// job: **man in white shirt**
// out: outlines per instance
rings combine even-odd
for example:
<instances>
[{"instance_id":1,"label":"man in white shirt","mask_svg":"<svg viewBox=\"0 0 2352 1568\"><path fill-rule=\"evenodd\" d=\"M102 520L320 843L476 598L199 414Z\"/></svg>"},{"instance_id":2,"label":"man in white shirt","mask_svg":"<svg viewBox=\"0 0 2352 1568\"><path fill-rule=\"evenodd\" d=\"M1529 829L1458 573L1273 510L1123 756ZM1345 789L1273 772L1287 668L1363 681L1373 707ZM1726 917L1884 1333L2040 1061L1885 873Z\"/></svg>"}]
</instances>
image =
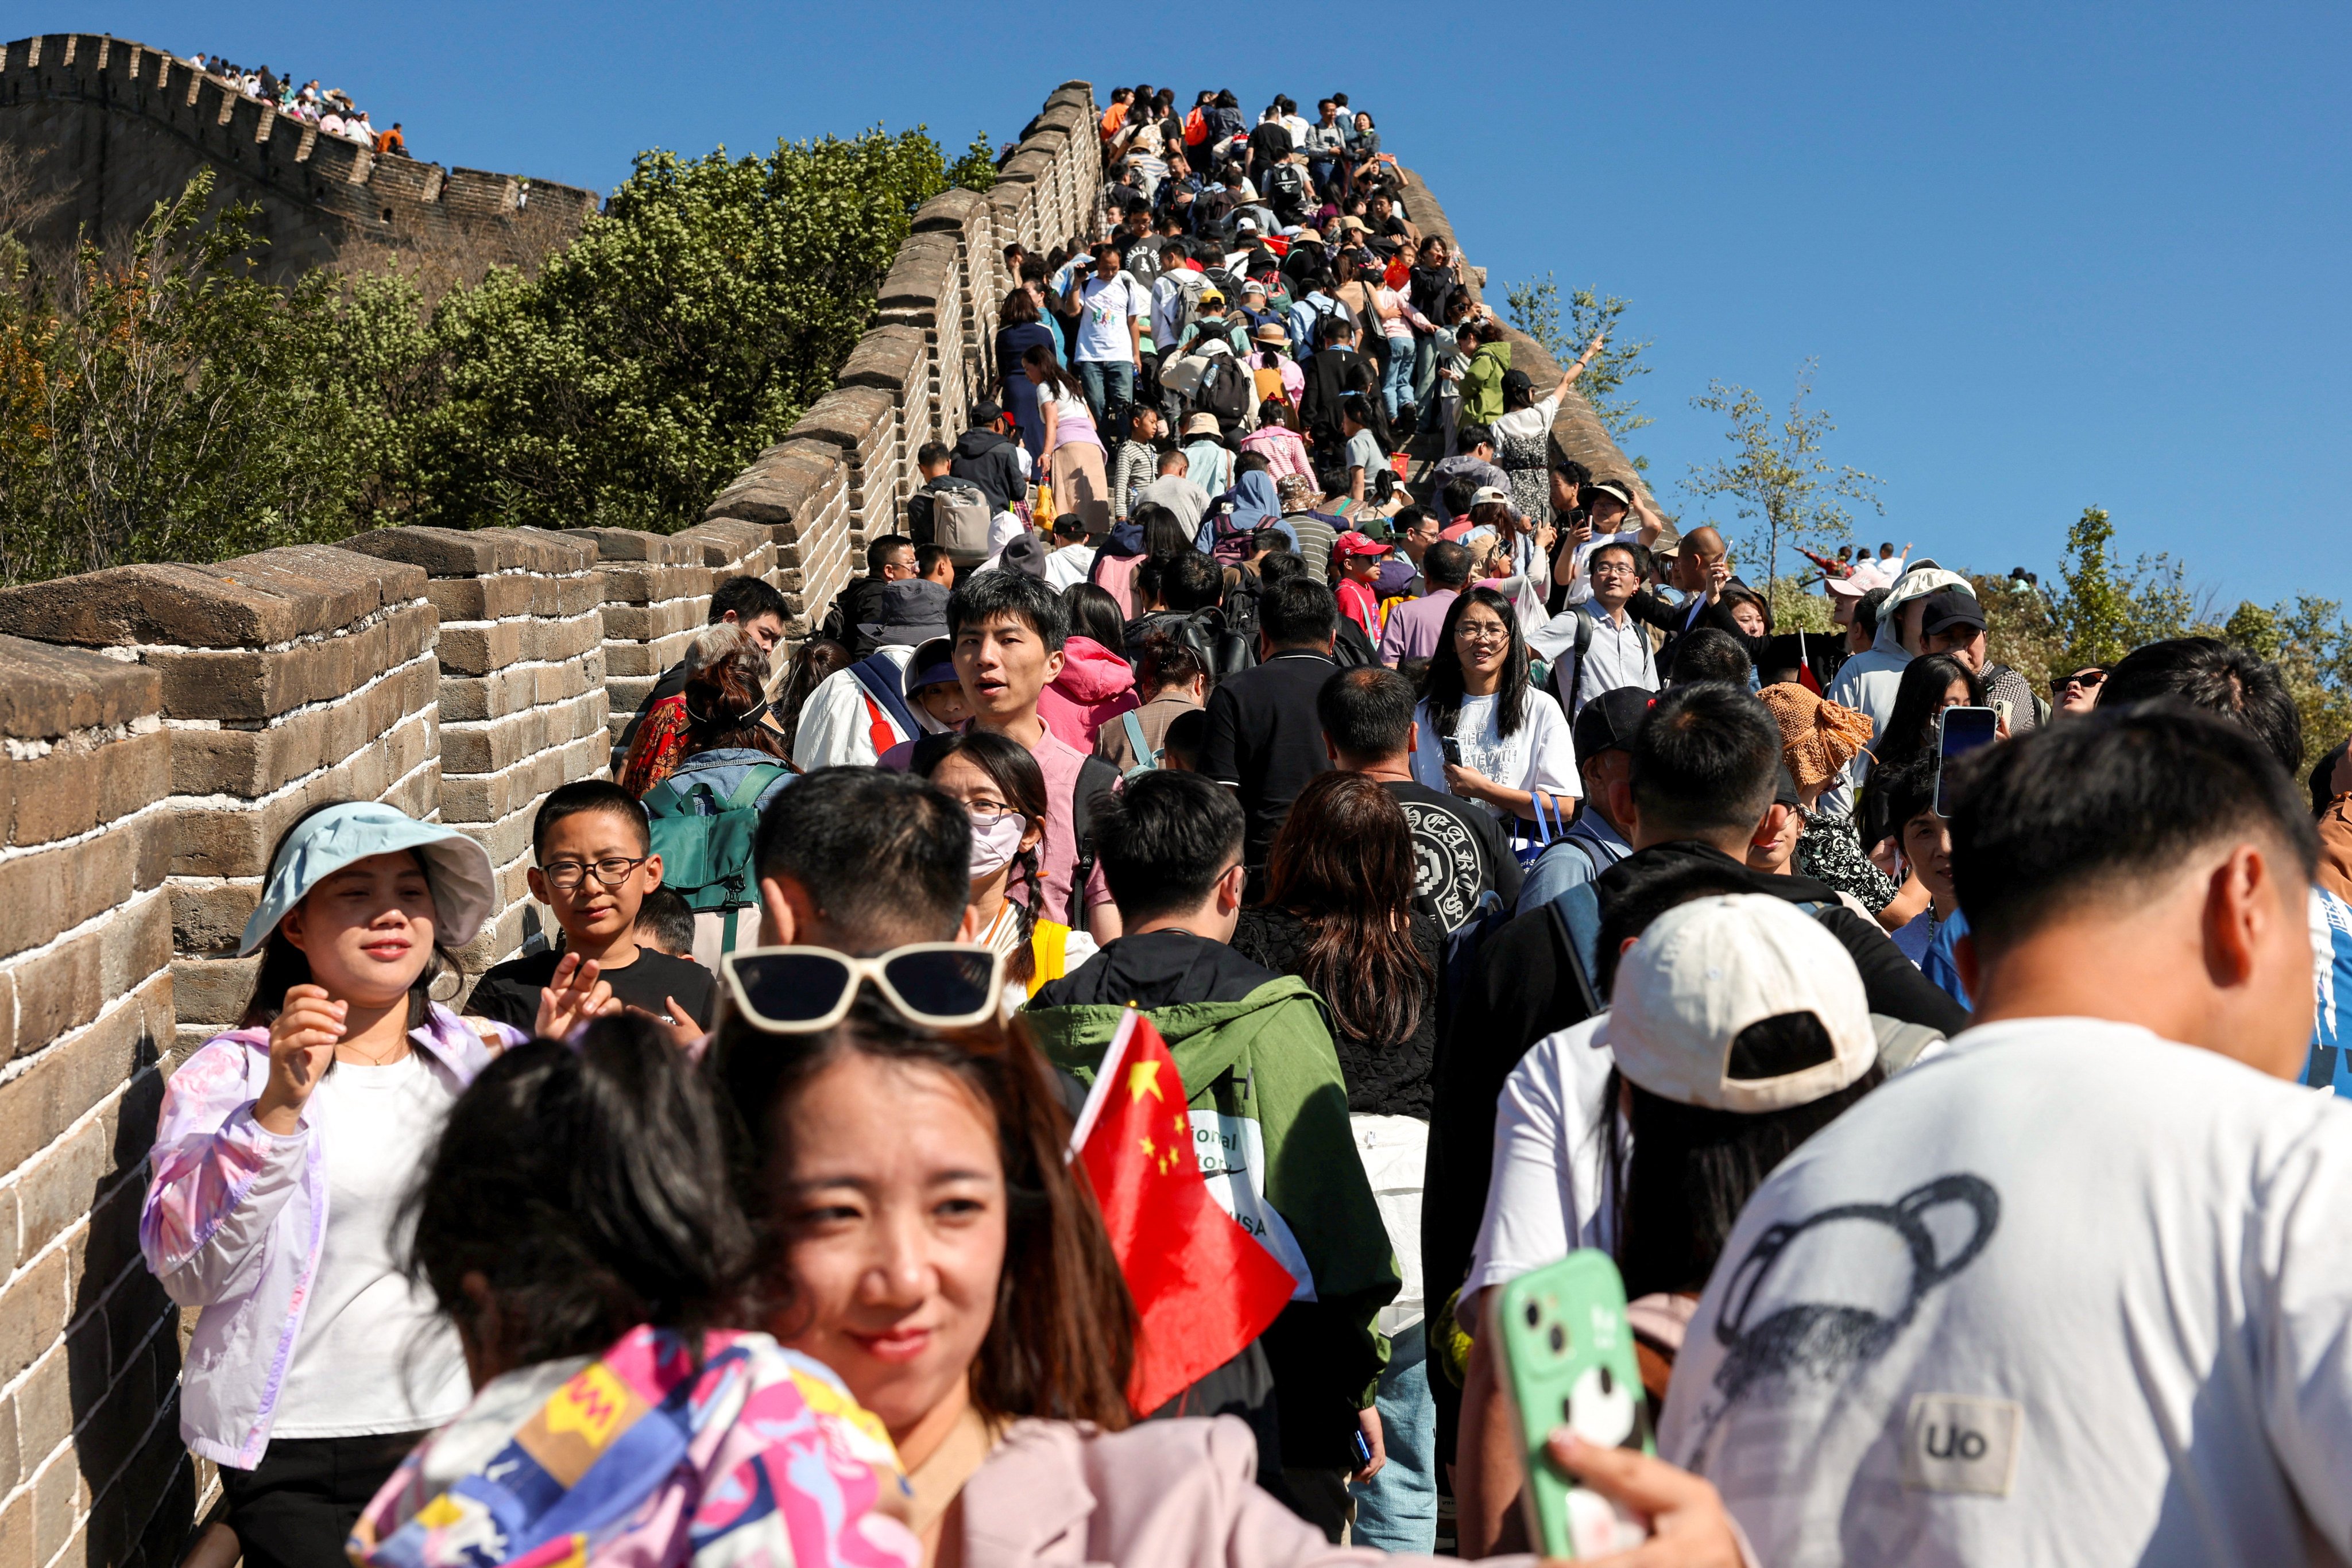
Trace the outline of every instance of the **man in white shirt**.
<instances>
[{"instance_id":1,"label":"man in white shirt","mask_svg":"<svg viewBox=\"0 0 2352 1568\"><path fill-rule=\"evenodd\" d=\"M919 646L947 634L946 608L950 591L935 582L908 580L889 582L882 594L879 622L858 627L878 643L873 655L825 677L814 687L803 706L794 744L793 763L804 772L833 766L874 764L882 753L925 732L924 721L905 696L904 669Z\"/></svg>"},{"instance_id":2,"label":"man in white shirt","mask_svg":"<svg viewBox=\"0 0 2352 1568\"><path fill-rule=\"evenodd\" d=\"M1564 601L1572 606L1584 602L1594 591L1588 566L1594 552L1611 543L1633 542L1650 549L1663 532L1663 520L1640 503L1638 490L1630 481L1607 479L1578 486L1579 497L1587 514L1583 523L1572 525L1562 519L1575 548L1559 558L1554 578L1568 588Z\"/></svg>"},{"instance_id":3,"label":"man in white shirt","mask_svg":"<svg viewBox=\"0 0 2352 1568\"><path fill-rule=\"evenodd\" d=\"M2201 714L2153 706L2095 714L1987 750L1971 768L1951 824L1956 889L1972 928L1957 951L1978 1020L1937 1060L1874 1092L1787 1158L1745 1207L1690 1324L1659 1432L1660 1454L1714 1480L1763 1562L1789 1568L1835 1563L2303 1565L2343 1562L2352 1515L2342 1468L2352 1445L2352 1269L2341 1218L2352 1206L2352 1109L2293 1084L2312 1035L2312 956L2305 898L2318 844L2295 786L2242 729Z\"/></svg>"},{"instance_id":4,"label":"man in white shirt","mask_svg":"<svg viewBox=\"0 0 2352 1568\"><path fill-rule=\"evenodd\" d=\"M1591 580L1591 597L1566 610L1528 639L1531 647L1560 667L1562 674L1555 685L1572 720L1594 696L1624 686L1653 692L1662 689L1648 627L1629 614L1625 605L1642 587L1644 563L1640 548L1621 538L1601 546L1586 563L1585 575ZM1575 653L1576 623L1580 620L1590 625L1581 653Z\"/></svg>"},{"instance_id":5,"label":"man in white shirt","mask_svg":"<svg viewBox=\"0 0 2352 1568\"><path fill-rule=\"evenodd\" d=\"M1073 362L1097 422L1107 421L1108 410L1131 407L1137 372L1141 363L1141 343L1151 317L1151 293L1124 269L1121 250L1108 241L1094 247L1095 267L1091 274L1073 277L1064 297L1064 307L1080 317ZM1111 420L1103 432L1108 437L1123 437L1122 420Z\"/></svg>"}]
</instances>

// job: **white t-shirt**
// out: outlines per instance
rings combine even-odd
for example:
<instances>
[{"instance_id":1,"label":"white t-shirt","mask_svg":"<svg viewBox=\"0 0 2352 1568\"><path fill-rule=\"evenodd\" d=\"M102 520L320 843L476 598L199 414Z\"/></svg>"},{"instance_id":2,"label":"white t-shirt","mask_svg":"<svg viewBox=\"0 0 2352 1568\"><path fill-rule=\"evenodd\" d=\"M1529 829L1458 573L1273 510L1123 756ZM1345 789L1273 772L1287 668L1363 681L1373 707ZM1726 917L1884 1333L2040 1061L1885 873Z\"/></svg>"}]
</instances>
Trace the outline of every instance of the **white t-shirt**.
<instances>
[{"instance_id":1,"label":"white t-shirt","mask_svg":"<svg viewBox=\"0 0 2352 1568\"><path fill-rule=\"evenodd\" d=\"M1075 360L1092 361L1132 362L1136 350L1129 322L1150 320L1151 293L1124 269L1108 282L1091 276L1078 288L1081 307Z\"/></svg>"},{"instance_id":2,"label":"white t-shirt","mask_svg":"<svg viewBox=\"0 0 2352 1568\"><path fill-rule=\"evenodd\" d=\"M1612 543L1639 543L1639 528L1612 532L1595 532L1591 538L1575 546L1573 555L1575 578L1567 587L1564 602L1570 605L1580 604L1591 598L1591 581L1589 569L1590 558L1596 549Z\"/></svg>"},{"instance_id":3,"label":"white t-shirt","mask_svg":"<svg viewBox=\"0 0 2352 1568\"><path fill-rule=\"evenodd\" d=\"M1497 729L1497 697L1465 697L1456 716L1454 732L1463 764L1504 788L1580 798L1581 786L1573 749L1571 731L1555 699L1548 693L1531 689L1526 693L1522 722L1515 733L1506 737ZM1414 760L1414 777L1430 789L1446 789L1443 741L1431 723L1425 700L1415 707L1420 732Z\"/></svg>"},{"instance_id":4,"label":"white t-shirt","mask_svg":"<svg viewBox=\"0 0 2352 1568\"><path fill-rule=\"evenodd\" d=\"M1461 1322L1476 1332L1475 1298L1480 1291L1553 1263L1579 1248L1615 1250L1614 1206L1605 1171L1604 1096L1614 1056L1591 1040L1605 1013L1541 1039L1518 1061L1497 1098L1494 1149L1486 1203L1462 1294ZM1630 1155L1633 1139L1621 1113L1612 1106L1608 1113L1618 1120L1620 1157Z\"/></svg>"},{"instance_id":5,"label":"white t-shirt","mask_svg":"<svg viewBox=\"0 0 2352 1568\"><path fill-rule=\"evenodd\" d=\"M1780 1568L1841 1563L2293 1565L2336 1561L2352 1535L2352 1108L2207 1052L2104 1019L2042 1019L1991 1024L1958 1036L1945 1053L1874 1092L1784 1161L1745 1208L1689 1328L1659 1432L1660 1453L1713 1480L1763 1561Z\"/></svg>"},{"instance_id":6,"label":"white t-shirt","mask_svg":"<svg viewBox=\"0 0 2352 1568\"><path fill-rule=\"evenodd\" d=\"M328 1185L328 1222L318 1268L272 1425L275 1438L313 1438L411 1431L439 1426L464 1409L472 1393L458 1338L422 1287L413 1287L397 1262L407 1238L396 1232L399 1211L459 1091L420 1051L381 1068L339 1062L322 1080L303 1110L303 1119L321 1144Z\"/></svg>"}]
</instances>

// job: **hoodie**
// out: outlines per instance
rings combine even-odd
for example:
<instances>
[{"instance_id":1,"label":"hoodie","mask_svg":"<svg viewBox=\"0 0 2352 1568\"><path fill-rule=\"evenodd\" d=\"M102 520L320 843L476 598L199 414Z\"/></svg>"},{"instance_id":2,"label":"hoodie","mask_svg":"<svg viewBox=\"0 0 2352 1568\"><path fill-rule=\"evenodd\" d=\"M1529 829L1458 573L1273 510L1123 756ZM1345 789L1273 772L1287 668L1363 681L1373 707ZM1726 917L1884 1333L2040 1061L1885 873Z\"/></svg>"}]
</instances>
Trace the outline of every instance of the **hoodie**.
<instances>
[{"instance_id":1,"label":"hoodie","mask_svg":"<svg viewBox=\"0 0 2352 1568\"><path fill-rule=\"evenodd\" d=\"M977 426L961 434L950 462L950 476L975 484L988 497L992 512L1008 510L1015 500L1026 498L1028 481L1013 442L995 430Z\"/></svg>"},{"instance_id":2,"label":"hoodie","mask_svg":"<svg viewBox=\"0 0 2352 1568\"><path fill-rule=\"evenodd\" d=\"M1374 1321L1402 1283L1383 1221L1355 1145L1342 1073L1323 1006L1301 979L1275 974L1218 942L1183 931L1165 930L1116 939L1073 973L1041 988L1024 1014L1051 1061L1089 1081L1128 1007L1142 1009L1161 1033L1183 1081L1204 1176L1217 1197L1298 1280L1293 1300L1262 1338L1274 1375L1285 1464L1295 1468L1352 1469L1348 1443L1388 1354Z\"/></svg>"},{"instance_id":3,"label":"hoodie","mask_svg":"<svg viewBox=\"0 0 2352 1568\"><path fill-rule=\"evenodd\" d=\"M1048 729L1079 751L1091 756L1098 728L1140 705L1133 671L1124 657L1085 636L1073 634L1065 641L1063 672L1040 693L1036 712Z\"/></svg>"}]
</instances>

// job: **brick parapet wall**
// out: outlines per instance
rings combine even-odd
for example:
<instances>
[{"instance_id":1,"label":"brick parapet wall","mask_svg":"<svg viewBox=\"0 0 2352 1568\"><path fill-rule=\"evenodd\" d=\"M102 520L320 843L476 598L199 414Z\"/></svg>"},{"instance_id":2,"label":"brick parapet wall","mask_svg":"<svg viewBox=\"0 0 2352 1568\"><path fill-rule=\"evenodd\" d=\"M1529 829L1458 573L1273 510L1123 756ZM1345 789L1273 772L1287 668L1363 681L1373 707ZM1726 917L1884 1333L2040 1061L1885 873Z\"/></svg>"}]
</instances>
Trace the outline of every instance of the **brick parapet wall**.
<instances>
[{"instance_id":1,"label":"brick parapet wall","mask_svg":"<svg viewBox=\"0 0 2352 1568\"><path fill-rule=\"evenodd\" d=\"M278 277L331 263L352 250L444 256L469 272L491 261L530 266L552 244L568 239L598 207L596 193L571 186L389 157L288 116L163 51L101 35L54 34L16 40L0 49L0 139L27 157L37 182L68 197L44 237L69 239L77 225L100 234L142 221L157 201L172 199L200 167L214 171L219 199L259 199L263 231L273 241L263 262Z\"/></svg>"},{"instance_id":2,"label":"brick parapet wall","mask_svg":"<svg viewBox=\"0 0 2352 1568\"><path fill-rule=\"evenodd\" d=\"M788 630L795 643L814 632L841 588L863 570L863 549L872 538L904 529L906 502L919 483L915 455L929 440L951 444L965 427L969 408L996 382L993 346L1001 302L1012 283L1002 269L1001 248L1015 241L1034 251L1095 229L1103 182L1091 84L1076 80L1057 87L998 172L999 185L986 194L948 191L920 209L877 294L876 321L837 372L836 388L811 407L784 441L759 455L706 508L705 517L758 523L776 530L780 578L793 618Z\"/></svg>"}]
</instances>

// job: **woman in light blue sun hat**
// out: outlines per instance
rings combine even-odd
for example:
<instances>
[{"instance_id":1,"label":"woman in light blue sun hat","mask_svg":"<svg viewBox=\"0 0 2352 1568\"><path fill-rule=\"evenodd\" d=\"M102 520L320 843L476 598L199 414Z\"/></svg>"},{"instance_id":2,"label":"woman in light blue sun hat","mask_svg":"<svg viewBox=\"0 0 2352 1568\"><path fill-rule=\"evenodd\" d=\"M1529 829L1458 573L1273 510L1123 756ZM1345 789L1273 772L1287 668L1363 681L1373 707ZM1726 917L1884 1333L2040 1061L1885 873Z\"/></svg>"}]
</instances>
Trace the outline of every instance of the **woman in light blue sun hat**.
<instances>
[{"instance_id":1,"label":"woman in light blue sun hat","mask_svg":"<svg viewBox=\"0 0 2352 1568\"><path fill-rule=\"evenodd\" d=\"M498 904L493 868L485 849L462 833L371 801L313 808L281 837L238 954L262 957L241 1027L212 1038L167 1082L139 1236L147 1264L176 1302L201 1310L182 1375L181 1431L189 1449L217 1463L247 1561L254 1568L336 1561L359 1511L421 1436L461 1411L471 1392L458 1340L402 1272L403 1205L452 1102L495 1053L526 1038L507 1026L463 1019L431 997L436 980L457 977L452 951L475 936ZM566 963L542 998L537 1030L558 1036L611 1005L593 967Z\"/></svg>"}]
</instances>

